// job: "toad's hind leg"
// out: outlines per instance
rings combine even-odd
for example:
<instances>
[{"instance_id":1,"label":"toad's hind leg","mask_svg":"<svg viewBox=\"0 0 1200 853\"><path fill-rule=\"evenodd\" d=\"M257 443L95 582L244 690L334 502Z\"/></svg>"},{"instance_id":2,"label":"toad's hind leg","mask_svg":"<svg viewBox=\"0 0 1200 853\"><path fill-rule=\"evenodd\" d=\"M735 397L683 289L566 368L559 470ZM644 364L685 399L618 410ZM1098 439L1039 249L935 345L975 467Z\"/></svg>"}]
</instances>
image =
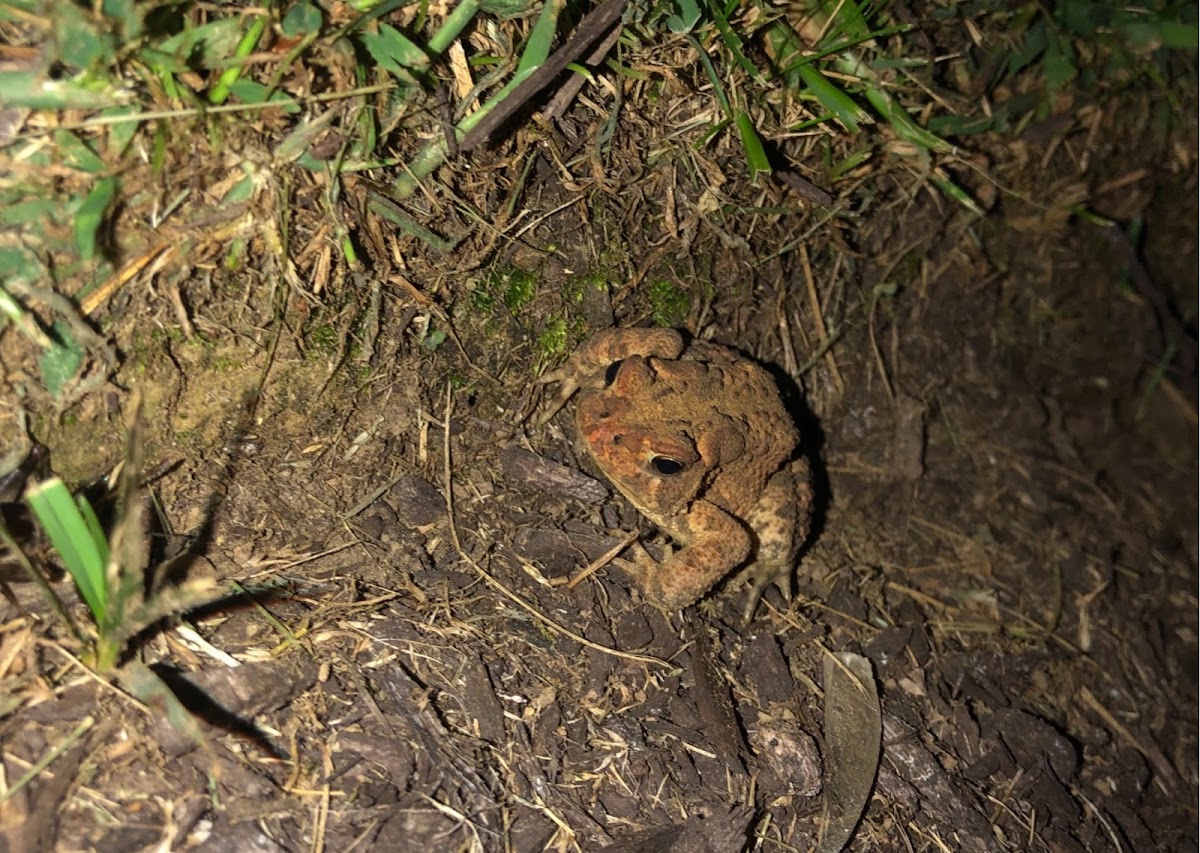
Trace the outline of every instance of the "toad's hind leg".
<instances>
[{"instance_id":1,"label":"toad's hind leg","mask_svg":"<svg viewBox=\"0 0 1200 853\"><path fill-rule=\"evenodd\" d=\"M808 535L812 501L809 468L806 460L798 459L771 477L759 501L747 519L758 540L754 560L743 572L750 586L743 612L743 623L750 623L764 593L769 586L775 585L785 600L791 600L797 556Z\"/></svg>"}]
</instances>

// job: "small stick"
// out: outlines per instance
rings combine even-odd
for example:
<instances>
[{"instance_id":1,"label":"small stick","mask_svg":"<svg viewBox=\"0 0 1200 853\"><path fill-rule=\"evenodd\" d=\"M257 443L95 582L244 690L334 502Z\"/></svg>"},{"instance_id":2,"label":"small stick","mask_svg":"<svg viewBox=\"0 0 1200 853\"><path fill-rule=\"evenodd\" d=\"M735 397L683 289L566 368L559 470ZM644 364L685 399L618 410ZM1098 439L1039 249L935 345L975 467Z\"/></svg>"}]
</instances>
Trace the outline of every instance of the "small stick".
<instances>
[{"instance_id":1,"label":"small stick","mask_svg":"<svg viewBox=\"0 0 1200 853\"><path fill-rule=\"evenodd\" d=\"M593 642L551 619L489 574L462 549L455 518L451 472L450 421L453 400L450 386L447 384L443 426L445 493L448 521L452 544L458 554L476 573L483 581L531 615L548 628L586 647L617 657L672 669L674 665L657 657L627 652Z\"/></svg>"},{"instance_id":2,"label":"small stick","mask_svg":"<svg viewBox=\"0 0 1200 853\"><path fill-rule=\"evenodd\" d=\"M840 395L845 395L845 384L831 349L827 346L829 338L823 317L822 307L816 289L815 282L806 246L801 243L800 250L800 256L818 335L821 346L825 351L825 357Z\"/></svg>"},{"instance_id":3,"label":"small stick","mask_svg":"<svg viewBox=\"0 0 1200 853\"><path fill-rule=\"evenodd\" d=\"M1116 734L1144 756L1155 768L1163 782L1172 788L1178 787L1179 779L1178 775L1166 756L1156 745L1144 743L1127 728L1106 708L1096 698L1086 686L1080 689L1079 698L1082 703L1097 714Z\"/></svg>"},{"instance_id":4,"label":"small stick","mask_svg":"<svg viewBox=\"0 0 1200 853\"><path fill-rule=\"evenodd\" d=\"M621 552L635 541L640 535L635 531L627 535L625 539L587 566L565 585L567 589L572 589L585 579L615 559Z\"/></svg>"},{"instance_id":5,"label":"small stick","mask_svg":"<svg viewBox=\"0 0 1200 853\"><path fill-rule=\"evenodd\" d=\"M555 79L570 63L575 61L611 27L619 21L624 10L625 0L607 0L585 17L569 40L498 104L460 141L459 150L465 152L477 146L506 122L536 94Z\"/></svg>"}]
</instances>

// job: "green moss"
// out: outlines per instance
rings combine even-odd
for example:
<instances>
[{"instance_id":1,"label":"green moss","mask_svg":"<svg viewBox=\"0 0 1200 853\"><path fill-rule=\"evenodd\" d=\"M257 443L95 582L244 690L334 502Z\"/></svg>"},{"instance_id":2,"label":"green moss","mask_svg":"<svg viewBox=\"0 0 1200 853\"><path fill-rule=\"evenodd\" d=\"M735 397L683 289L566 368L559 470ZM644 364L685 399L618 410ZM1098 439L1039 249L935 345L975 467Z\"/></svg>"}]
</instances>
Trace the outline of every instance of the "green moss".
<instances>
[{"instance_id":1,"label":"green moss","mask_svg":"<svg viewBox=\"0 0 1200 853\"><path fill-rule=\"evenodd\" d=\"M565 299L576 304L583 302L587 290L605 290L608 286L609 277L604 271L598 270L593 272L576 275L567 280L564 290Z\"/></svg>"},{"instance_id":2,"label":"green moss","mask_svg":"<svg viewBox=\"0 0 1200 853\"><path fill-rule=\"evenodd\" d=\"M332 325L324 324L315 327L308 333L307 338L313 355L319 352L331 352L336 348L337 340L337 331Z\"/></svg>"},{"instance_id":3,"label":"green moss","mask_svg":"<svg viewBox=\"0 0 1200 853\"><path fill-rule=\"evenodd\" d=\"M647 293L651 306L651 317L655 325L669 327L681 325L686 318L690 305L690 295L684 290L667 280L655 280L648 285Z\"/></svg>"},{"instance_id":4,"label":"green moss","mask_svg":"<svg viewBox=\"0 0 1200 853\"><path fill-rule=\"evenodd\" d=\"M243 367L245 363L244 359L232 357L218 356L211 360L209 367L212 371L219 373L231 373L236 371Z\"/></svg>"},{"instance_id":5,"label":"green moss","mask_svg":"<svg viewBox=\"0 0 1200 853\"><path fill-rule=\"evenodd\" d=\"M568 338L568 328L566 320L562 318L555 318L545 327L538 337L536 345L539 359L546 360L566 351Z\"/></svg>"},{"instance_id":6,"label":"green moss","mask_svg":"<svg viewBox=\"0 0 1200 853\"><path fill-rule=\"evenodd\" d=\"M515 314L532 301L537 292L537 277L533 274L514 267L508 270L506 276L507 280L503 296L503 301L510 311Z\"/></svg>"},{"instance_id":7,"label":"green moss","mask_svg":"<svg viewBox=\"0 0 1200 853\"><path fill-rule=\"evenodd\" d=\"M468 305L471 311L481 314L490 314L495 313L498 303L502 302L509 312L515 315L535 298L538 287L538 276L533 273L510 265L493 271L481 282L472 289L468 297Z\"/></svg>"}]
</instances>

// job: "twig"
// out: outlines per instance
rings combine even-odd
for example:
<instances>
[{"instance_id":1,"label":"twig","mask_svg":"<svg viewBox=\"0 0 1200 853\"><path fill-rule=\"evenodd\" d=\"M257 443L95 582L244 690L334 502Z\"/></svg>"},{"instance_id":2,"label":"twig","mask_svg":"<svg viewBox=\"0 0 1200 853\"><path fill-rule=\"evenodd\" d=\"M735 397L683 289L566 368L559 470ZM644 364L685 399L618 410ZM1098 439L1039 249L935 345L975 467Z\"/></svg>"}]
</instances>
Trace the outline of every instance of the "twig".
<instances>
[{"instance_id":1,"label":"twig","mask_svg":"<svg viewBox=\"0 0 1200 853\"><path fill-rule=\"evenodd\" d=\"M821 348L825 351L825 357L840 396L845 394L845 385L836 361L829 346L829 337L823 316L823 312L808 255L807 247L803 244L799 247L802 267L805 275L806 284Z\"/></svg>"},{"instance_id":2,"label":"twig","mask_svg":"<svg viewBox=\"0 0 1200 853\"><path fill-rule=\"evenodd\" d=\"M581 571L565 585L567 589L572 589L585 579L616 558L618 554L638 539L638 531L633 531L627 535L625 539L620 542Z\"/></svg>"},{"instance_id":3,"label":"twig","mask_svg":"<svg viewBox=\"0 0 1200 853\"><path fill-rule=\"evenodd\" d=\"M1153 765L1162 781L1171 789L1177 789L1180 780L1177 773L1163 752L1155 744L1146 744L1126 727L1106 708L1098 701L1085 685L1080 690L1078 697L1082 704L1096 713L1113 732L1139 752Z\"/></svg>"},{"instance_id":4,"label":"twig","mask_svg":"<svg viewBox=\"0 0 1200 853\"><path fill-rule=\"evenodd\" d=\"M95 723L95 719L91 716L86 716L63 741L53 747L34 764L9 788L0 793L0 804L19 791L85 734Z\"/></svg>"},{"instance_id":5,"label":"twig","mask_svg":"<svg viewBox=\"0 0 1200 853\"><path fill-rule=\"evenodd\" d=\"M464 136L459 145L460 151L468 151L485 141L492 133L506 122L534 96L557 77L568 65L577 59L615 24L620 20L626 0L607 0L584 18L570 39L497 105L468 133Z\"/></svg>"},{"instance_id":6,"label":"twig","mask_svg":"<svg viewBox=\"0 0 1200 853\"><path fill-rule=\"evenodd\" d=\"M454 510L453 489L451 473L450 422L453 400L449 384L447 384L443 426L445 497L451 541L457 553L477 574L487 584L524 610L548 628L584 646L616 657L664 667L670 669L675 665L656 657L623 651L593 642L554 621L505 586L489 574L463 550L458 533Z\"/></svg>"}]
</instances>

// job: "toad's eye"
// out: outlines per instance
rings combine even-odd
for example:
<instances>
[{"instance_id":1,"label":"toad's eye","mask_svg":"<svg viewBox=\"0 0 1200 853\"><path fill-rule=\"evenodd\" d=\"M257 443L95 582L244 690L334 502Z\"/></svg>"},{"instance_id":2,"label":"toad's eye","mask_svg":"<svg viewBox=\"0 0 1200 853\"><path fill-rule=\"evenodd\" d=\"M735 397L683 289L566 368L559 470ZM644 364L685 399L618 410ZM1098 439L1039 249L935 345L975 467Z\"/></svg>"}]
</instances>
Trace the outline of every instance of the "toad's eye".
<instances>
[{"instance_id":1,"label":"toad's eye","mask_svg":"<svg viewBox=\"0 0 1200 853\"><path fill-rule=\"evenodd\" d=\"M669 457L661 456L656 456L651 461L651 467L660 474L667 476L675 475L681 472L685 467L684 463Z\"/></svg>"},{"instance_id":2,"label":"toad's eye","mask_svg":"<svg viewBox=\"0 0 1200 853\"><path fill-rule=\"evenodd\" d=\"M605 375L605 383L606 387L611 385L616 379L620 371L623 362L621 359L610 364L607 369Z\"/></svg>"}]
</instances>

